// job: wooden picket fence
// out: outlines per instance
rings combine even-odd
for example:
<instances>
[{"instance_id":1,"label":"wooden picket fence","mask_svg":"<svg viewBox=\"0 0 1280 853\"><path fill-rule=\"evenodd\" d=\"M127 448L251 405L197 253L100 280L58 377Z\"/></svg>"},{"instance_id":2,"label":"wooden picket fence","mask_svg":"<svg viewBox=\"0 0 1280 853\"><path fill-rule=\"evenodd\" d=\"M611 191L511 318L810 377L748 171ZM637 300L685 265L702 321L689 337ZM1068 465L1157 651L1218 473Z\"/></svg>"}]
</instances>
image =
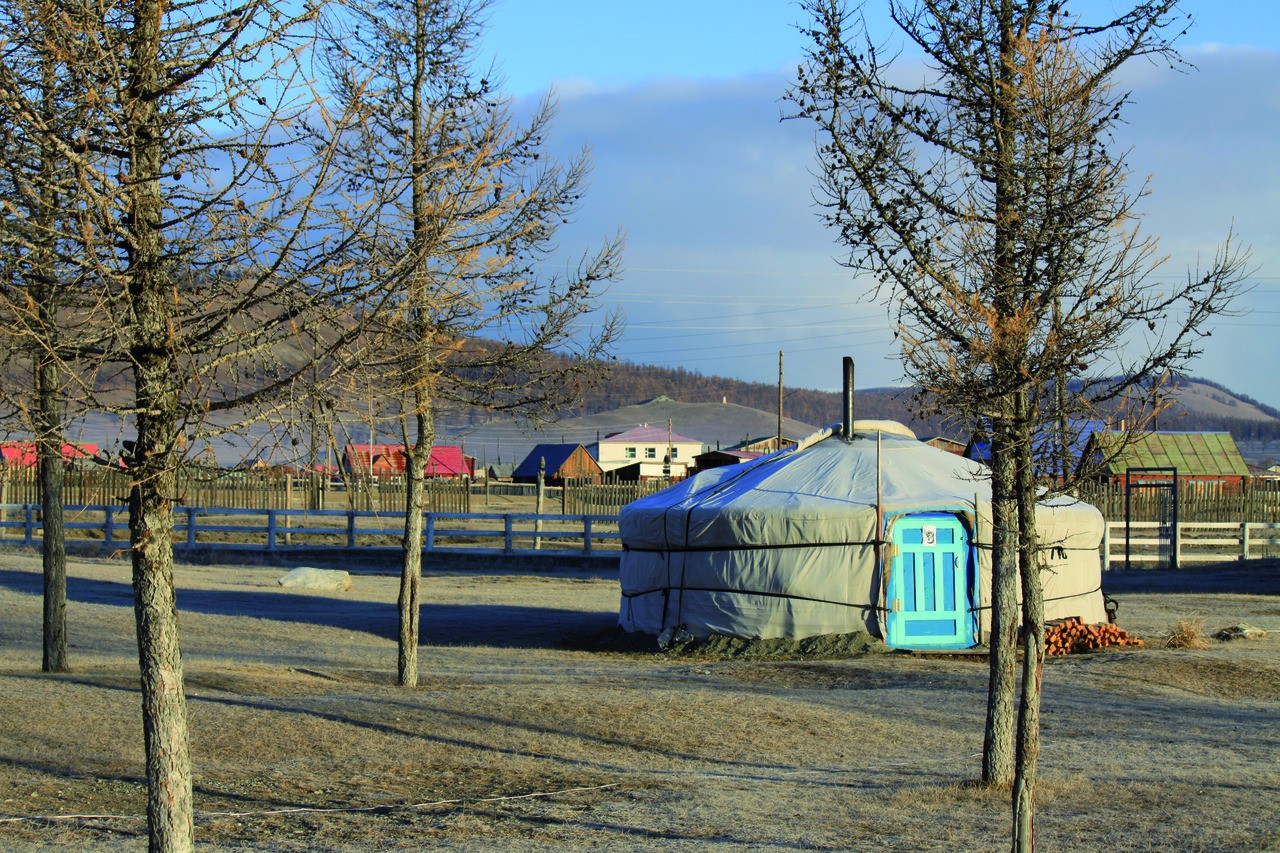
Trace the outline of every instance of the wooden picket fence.
<instances>
[{"instance_id":1,"label":"wooden picket fence","mask_svg":"<svg viewBox=\"0 0 1280 853\"><path fill-rule=\"evenodd\" d=\"M404 478L388 476L352 479L350 493L341 481L317 481L284 473L189 468L179 472L176 502L179 506L265 510L317 509L326 508L386 512L404 512L407 487ZM63 482L63 502L69 506L127 504L131 479L127 471L99 467L66 470ZM427 511L465 513L471 511L471 489L469 481L434 479L425 482ZM40 495L37 474L34 468L0 467L0 504L40 504Z\"/></svg>"},{"instance_id":2,"label":"wooden picket fence","mask_svg":"<svg viewBox=\"0 0 1280 853\"><path fill-rule=\"evenodd\" d=\"M600 483L589 481L570 480L566 480L561 497L562 515L602 515L617 514L624 505L654 493L671 485L671 480L645 480L632 482Z\"/></svg>"},{"instance_id":3,"label":"wooden picket fence","mask_svg":"<svg viewBox=\"0 0 1280 853\"><path fill-rule=\"evenodd\" d=\"M1202 483L1184 482L1180 484L1177 506L1177 517L1180 522L1227 523L1280 523L1280 491L1249 486L1237 493L1207 490ZM1084 485L1074 490L1077 496L1098 508L1106 519L1122 521L1126 518L1126 495L1123 485ZM1166 495L1147 489L1136 489L1129 497L1128 505L1131 521L1152 522L1164 520Z\"/></svg>"},{"instance_id":4,"label":"wooden picket fence","mask_svg":"<svg viewBox=\"0 0 1280 853\"><path fill-rule=\"evenodd\" d=\"M172 515L174 548L186 554L205 552L306 552L363 549L399 552L404 528L404 514L354 510L306 510L185 507L177 507ZM567 516L524 513L473 513L424 512L423 551L430 554L578 556L616 560L621 547L616 516ZM65 523L65 542L82 553L125 554L129 547L128 512L117 505L70 506ZM0 543L39 547L44 533L38 505L0 504Z\"/></svg>"}]
</instances>

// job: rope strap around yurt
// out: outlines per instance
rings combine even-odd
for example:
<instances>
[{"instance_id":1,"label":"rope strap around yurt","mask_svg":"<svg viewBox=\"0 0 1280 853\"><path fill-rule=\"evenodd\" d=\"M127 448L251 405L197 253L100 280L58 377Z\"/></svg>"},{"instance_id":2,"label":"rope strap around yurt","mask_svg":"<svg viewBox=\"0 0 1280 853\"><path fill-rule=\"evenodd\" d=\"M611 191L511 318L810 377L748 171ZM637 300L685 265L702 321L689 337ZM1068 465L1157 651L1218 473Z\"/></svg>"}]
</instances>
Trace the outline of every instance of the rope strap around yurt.
<instances>
[{"instance_id":1,"label":"rope strap around yurt","mask_svg":"<svg viewBox=\"0 0 1280 853\"><path fill-rule=\"evenodd\" d=\"M871 603L843 601L790 594L779 592L723 587L689 586L680 586L676 587L661 587L635 592L621 592L621 597L628 600L648 595L661 593L666 599L672 591L687 592L717 593L735 595L748 595L832 605L849 608L857 608L865 611L888 612L885 608Z\"/></svg>"},{"instance_id":2,"label":"rope strap around yurt","mask_svg":"<svg viewBox=\"0 0 1280 853\"><path fill-rule=\"evenodd\" d=\"M667 626L669 614L670 595L671 589L683 589L683 560L681 564L681 586L673 586L671 575L671 554L679 552L697 550L686 547L680 548L672 547L665 533L670 527L665 523L669 513L677 510L684 513L684 541L688 542L693 510L701 500L719 494L735 485L740 479L759 468L771 466L788 457L805 445L803 441L799 446L778 451L760 458L754 462L743 465L731 475L722 479L708 488L692 493L678 504L669 506L663 511L664 523L663 546L659 548L639 549L623 544L624 552L629 550L663 553L667 571L668 585L663 591L664 597L662 625ZM684 602L682 595L678 601L674 624L680 624ZM652 590L638 595L648 594L659 590ZM823 437L831 433L829 428Z\"/></svg>"},{"instance_id":3,"label":"rope strap around yurt","mask_svg":"<svg viewBox=\"0 0 1280 853\"><path fill-rule=\"evenodd\" d=\"M1043 601L1047 603L1067 600L1089 596L1102 592L1101 585L1091 590L1044 598ZM968 611L973 613L991 609L991 605L971 606Z\"/></svg>"},{"instance_id":4,"label":"rope strap around yurt","mask_svg":"<svg viewBox=\"0 0 1280 853\"><path fill-rule=\"evenodd\" d=\"M871 546L884 544L876 539L860 541L813 542L755 545L738 543L731 546L719 545L644 547L629 546L624 543L623 550L639 553L663 553L756 551L803 549L804 548L827 548L859 546Z\"/></svg>"}]
</instances>

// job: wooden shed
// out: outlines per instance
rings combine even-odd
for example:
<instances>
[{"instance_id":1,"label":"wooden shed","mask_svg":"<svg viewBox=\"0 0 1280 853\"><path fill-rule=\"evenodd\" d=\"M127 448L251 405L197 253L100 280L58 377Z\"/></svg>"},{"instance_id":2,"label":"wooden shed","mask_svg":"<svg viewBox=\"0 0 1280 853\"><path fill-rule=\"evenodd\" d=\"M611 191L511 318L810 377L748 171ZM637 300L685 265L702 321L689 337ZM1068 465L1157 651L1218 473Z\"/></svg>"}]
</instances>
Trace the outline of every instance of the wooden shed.
<instances>
[{"instance_id":1,"label":"wooden shed","mask_svg":"<svg viewBox=\"0 0 1280 853\"><path fill-rule=\"evenodd\" d=\"M1127 474L1130 482L1163 480L1176 473L1178 480L1189 488L1228 494L1240 492L1249 476L1249 470L1232 436L1226 432L1179 432L1163 431L1134 436L1114 431L1097 431L1090 437L1081 463L1103 464L1098 480L1120 485L1125 484Z\"/></svg>"},{"instance_id":2,"label":"wooden shed","mask_svg":"<svg viewBox=\"0 0 1280 853\"><path fill-rule=\"evenodd\" d=\"M537 444L512 474L513 483L536 483L541 465L545 459L545 483L558 485L569 479L589 481L599 481L603 472L601 466L582 444Z\"/></svg>"},{"instance_id":3,"label":"wooden shed","mask_svg":"<svg viewBox=\"0 0 1280 853\"><path fill-rule=\"evenodd\" d=\"M714 468L740 464L756 459L762 456L765 452L757 451L733 450L714 450L694 456L694 464L696 471L700 472Z\"/></svg>"}]
</instances>

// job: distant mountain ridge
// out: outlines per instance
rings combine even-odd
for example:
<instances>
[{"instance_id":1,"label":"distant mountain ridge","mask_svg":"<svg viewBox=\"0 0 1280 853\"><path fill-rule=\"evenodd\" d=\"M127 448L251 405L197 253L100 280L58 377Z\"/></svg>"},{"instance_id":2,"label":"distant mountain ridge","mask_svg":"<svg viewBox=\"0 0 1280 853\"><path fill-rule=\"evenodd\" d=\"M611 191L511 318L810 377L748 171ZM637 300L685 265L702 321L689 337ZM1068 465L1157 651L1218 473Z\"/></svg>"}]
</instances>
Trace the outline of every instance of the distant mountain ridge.
<instances>
[{"instance_id":1,"label":"distant mountain ridge","mask_svg":"<svg viewBox=\"0 0 1280 853\"><path fill-rule=\"evenodd\" d=\"M702 374L686 370L619 363L610 382L590 392L582 406L565 417L573 417L613 410L662 396L687 403L731 403L766 412L777 412L778 386ZM1172 395L1174 405L1160 417L1159 428L1173 430L1230 432L1239 440L1280 441L1280 411L1212 382L1181 376ZM884 419L902 422L922 436L943 435L964 440L973 426L965 416L919 417L912 411L913 388L863 388L855 393L855 417L859 419ZM825 425L842 420L841 393L784 386L783 415L808 424Z\"/></svg>"},{"instance_id":2,"label":"distant mountain ridge","mask_svg":"<svg viewBox=\"0 0 1280 853\"><path fill-rule=\"evenodd\" d=\"M479 408L446 407L437 413L438 443L460 444L481 462L516 464L534 443L563 441L589 444L600 434L620 431L647 421L659 426L673 418L675 431L703 440L710 446L733 446L745 440L771 436L777 432L778 388L775 384L746 381L680 369L625 363L613 364L610 378L587 390L582 404L560 413L557 421L540 427ZM1173 395L1174 405L1159 420L1160 429L1230 432L1239 444L1250 443L1246 458L1262 461L1280 458L1280 411L1214 383L1183 376ZM972 421L962 413L920 418L912 411L913 388L858 388L855 397L855 419L894 420L908 425L919 437L944 436L964 442L972 432ZM841 393L783 385L784 434L794 438L844 419ZM248 457L296 458L303 453L295 435L291 449L287 428L276 433L259 424L240 435L228 435L212 441L218 462L230 465ZM68 437L114 447L131 429L112 416L91 412L83 415ZM367 440L369 422L355 414L343 426L354 440ZM291 348L280 357L302 358ZM564 355L548 354L551 360L567 359Z\"/></svg>"},{"instance_id":3,"label":"distant mountain ridge","mask_svg":"<svg viewBox=\"0 0 1280 853\"><path fill-rule=\"evenodd\" d=\"M665 426L670 423L673 432L703 441L709 447L728 447L777 434L778 386L700 374L680 369L620 365L614 380L591 392L575 411L563 413L559 421L536 428L472 411L444 419L438 441L462 443L467 453L500 470L521 462L531 446L541 442L590 444L598 438L640 425ZM1173 407L1161 417L1159 428L1183 431L1227 431L1240 442L1255 444L1257 460L1276 454L1275 443L1280 441L1280 419L1275 410L1212 383L1182 378ZM892 420L906 424L920 437L945 436L962 442L968 439L973 426L962 417L920 418L912 413L910 388L857 389L854 402L854 419ZM783 387L784 435L795 439L843 420L841 393Z\"/></svg>"}]
</instances>

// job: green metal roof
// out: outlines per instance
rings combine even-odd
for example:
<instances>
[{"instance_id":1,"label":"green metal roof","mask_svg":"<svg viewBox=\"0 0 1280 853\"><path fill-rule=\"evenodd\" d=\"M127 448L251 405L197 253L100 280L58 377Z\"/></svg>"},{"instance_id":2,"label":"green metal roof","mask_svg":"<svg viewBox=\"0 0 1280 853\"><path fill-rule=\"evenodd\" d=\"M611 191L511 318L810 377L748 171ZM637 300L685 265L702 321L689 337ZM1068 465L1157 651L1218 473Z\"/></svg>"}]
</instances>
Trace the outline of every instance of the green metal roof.
<instances>
[{"instance_id":1,"label":"green metal roof","mask_svg":"<svg viewBox=\"0 0 1280 853\"><path fill-rule=\"evenodd\" d=\"M1128 468L1147 467L1175 467L1180 476L1220 477L1249 476L1248 468L1229 432L1155 432L1144 435L1130 438L1131 443L1109 462L1108 470L1113 474L1123 474ZM1112 432L1098 432L1093 436L1103 449L1116 446L1127 437L1122 433Z\"/></svg>"}]
</instances>

